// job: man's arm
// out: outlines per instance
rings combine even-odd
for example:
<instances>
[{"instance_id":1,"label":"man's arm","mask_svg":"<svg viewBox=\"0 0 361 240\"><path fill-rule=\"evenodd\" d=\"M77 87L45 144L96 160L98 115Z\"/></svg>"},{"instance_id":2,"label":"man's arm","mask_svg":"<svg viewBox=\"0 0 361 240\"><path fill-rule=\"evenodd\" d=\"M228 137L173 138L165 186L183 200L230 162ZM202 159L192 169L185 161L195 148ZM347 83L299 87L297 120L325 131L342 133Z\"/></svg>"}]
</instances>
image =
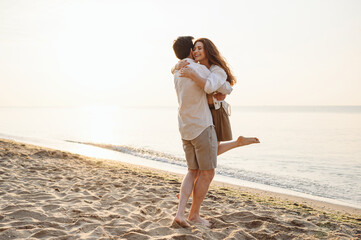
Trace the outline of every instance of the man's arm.
<instances>
[{"instance_id":1,"label":"man's arm","mask_svg":"<svg viewBox=\"0 0 361 240\"><path fill-rule=\"evenodd\" d=\"M184 67L185 66L189 65L189 61L188 63L187 60L180 60L176 65L172 67L171 72L173 75L175 72L175 71L180 69Z\"/></svg>"},{"instance_id":2,"label":"man's arm","mask_svg":"<svg viewBox=\"0 0 361 240\"><path fill-rule=\"evenodd\" d=\"M197 85L203 89L207 81L208 80L204 78L199 75L194 69L187 66L184 66L180 71L180 77L186 77L192 79Z\"/></svg>"}]
</instances>

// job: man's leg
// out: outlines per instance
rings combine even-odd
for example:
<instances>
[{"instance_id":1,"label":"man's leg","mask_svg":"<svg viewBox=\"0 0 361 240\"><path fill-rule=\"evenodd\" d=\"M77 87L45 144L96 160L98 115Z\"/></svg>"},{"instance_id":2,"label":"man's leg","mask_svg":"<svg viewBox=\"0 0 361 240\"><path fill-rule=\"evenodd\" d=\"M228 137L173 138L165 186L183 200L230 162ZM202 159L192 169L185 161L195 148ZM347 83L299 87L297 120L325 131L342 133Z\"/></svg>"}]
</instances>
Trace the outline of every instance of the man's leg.
<instances>
[{"instance_id":1,"label":"man's leg","mask_svg":"<svg viewBox=\"0 0 361 240\"><path fill-rule=\"evenodd\" d=\"M184 216L186 205L191 194L193 190L194 184L194 182L198 174L198 170L196 170L188 169L188 173L187 174L184 178L181 187L178 209L178 210L174 220L176 222L183 227L188 227L190 226L187 222Z\"/></svg>"},{"instance_id":2,"label":"man's leg","mask_svg":"<svg viewBox=\"0 0 361 240\"><path fill-rule=\"evenodd\" d=\"M259 138L249 137L251 138L247 137L239 136L237 140L235 141L234 141L223 143L218 142L218 150L217 155L219 155L234 148L238 147L252 144L256 143L260 143L261 142L257 139Z\"/></svg>"},{"instance_id":3,"label":"man's leg","mask_svg":"<svg viewBox=\"0 0 361 240\"><path fill-rule=\"evenodd\" d=\"M193 187L195 184L195 183L197 180L200 174L200 170L199 172L198 170L196 178L195 177ZM177 193L176 196L179 200L180 197L180 193ZM193 191L191 194L192 196Z\"/></svg>"},{"instance_id":4,"label":"man's leg","mask_svg":"<svg viewBox=\"0 0 361 240\"><path fill-rule=\"evenodd\" d=\"M207 226L210 226L210 222L200 217L199 213L201 205L208 191L209 186L215 174L215 169L210 169L212 170L200 170L200 174L195 184L193 191L193 199L191 208L190 213L188 219L189 221L194 222L200 223Z\"/></svg>"}]
</instances>

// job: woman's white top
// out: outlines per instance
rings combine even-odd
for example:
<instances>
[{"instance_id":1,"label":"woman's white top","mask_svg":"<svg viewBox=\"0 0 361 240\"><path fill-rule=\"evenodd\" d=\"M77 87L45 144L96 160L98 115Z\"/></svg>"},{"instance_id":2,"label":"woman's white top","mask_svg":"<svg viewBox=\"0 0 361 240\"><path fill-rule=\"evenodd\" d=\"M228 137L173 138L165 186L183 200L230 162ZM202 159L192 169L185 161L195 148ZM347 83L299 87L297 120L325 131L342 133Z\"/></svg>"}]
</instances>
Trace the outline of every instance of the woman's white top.
<instances>
[{"instance_id":1,"label":"woman's white top","mask_svg":"<svg viewBox=\"0 0 361 240\"><path fill-rule=\"evenodd\" d=\"M227 77L226 73L222 68L217 65L212 65L209 69L211 72L210 76L207 78L207 81L204 88L205 92L209 93L209 89L214 89L214 85L213 87L212 84L213 83L223 84L212 94L220 93L225 94L229 94L231 93L233 89L228 81L226 81ZM220 101L213 97L214 106L216 110L220 108L222 106L226 112L230 117L231 114L231 108L229 104L225 101L224 100ZM208 82L209 77L213 79L212 81L210 79Z\"/></svg>"}]
</instances>

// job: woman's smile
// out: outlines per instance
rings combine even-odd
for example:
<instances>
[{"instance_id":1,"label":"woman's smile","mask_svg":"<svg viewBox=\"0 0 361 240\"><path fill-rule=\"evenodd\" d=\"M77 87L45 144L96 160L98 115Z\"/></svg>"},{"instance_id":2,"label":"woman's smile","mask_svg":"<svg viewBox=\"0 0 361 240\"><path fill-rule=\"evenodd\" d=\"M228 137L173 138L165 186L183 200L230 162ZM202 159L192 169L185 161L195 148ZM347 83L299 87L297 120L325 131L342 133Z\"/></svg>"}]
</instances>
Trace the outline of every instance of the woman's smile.
<instances>
[{"instance_id":1,"label":"woman's smile","mask_svg":"<svg viewBox=\"0 0 361 240\"><path fill-rule=\"evenodd\" d=\"M195 61L198 61L199 62L205 59L206 57L205 50L204 52L204 47L202 42L197 42L194 47L193 50L193 55L195 59Z\"/></svg>"}]
</instances>

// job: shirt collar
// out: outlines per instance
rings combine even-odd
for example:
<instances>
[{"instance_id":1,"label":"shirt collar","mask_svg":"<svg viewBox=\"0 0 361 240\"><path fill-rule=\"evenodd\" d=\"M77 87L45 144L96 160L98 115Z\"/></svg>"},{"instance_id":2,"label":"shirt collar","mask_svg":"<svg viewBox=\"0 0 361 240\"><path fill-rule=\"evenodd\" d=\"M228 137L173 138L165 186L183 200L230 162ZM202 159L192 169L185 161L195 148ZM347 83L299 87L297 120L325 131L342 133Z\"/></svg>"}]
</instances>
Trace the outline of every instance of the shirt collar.
<instances>
[{"instance_id":1,"label":"shirt collar","mask_svg":"<svg viewBox=\"0 0 361 240\"><path fill-rule=\"evenodd\" d=\"M195 64L195 60L190 58L185 58L185 60L187 60L189 62L194 62Z\"/></svg>"}]
</instances>

